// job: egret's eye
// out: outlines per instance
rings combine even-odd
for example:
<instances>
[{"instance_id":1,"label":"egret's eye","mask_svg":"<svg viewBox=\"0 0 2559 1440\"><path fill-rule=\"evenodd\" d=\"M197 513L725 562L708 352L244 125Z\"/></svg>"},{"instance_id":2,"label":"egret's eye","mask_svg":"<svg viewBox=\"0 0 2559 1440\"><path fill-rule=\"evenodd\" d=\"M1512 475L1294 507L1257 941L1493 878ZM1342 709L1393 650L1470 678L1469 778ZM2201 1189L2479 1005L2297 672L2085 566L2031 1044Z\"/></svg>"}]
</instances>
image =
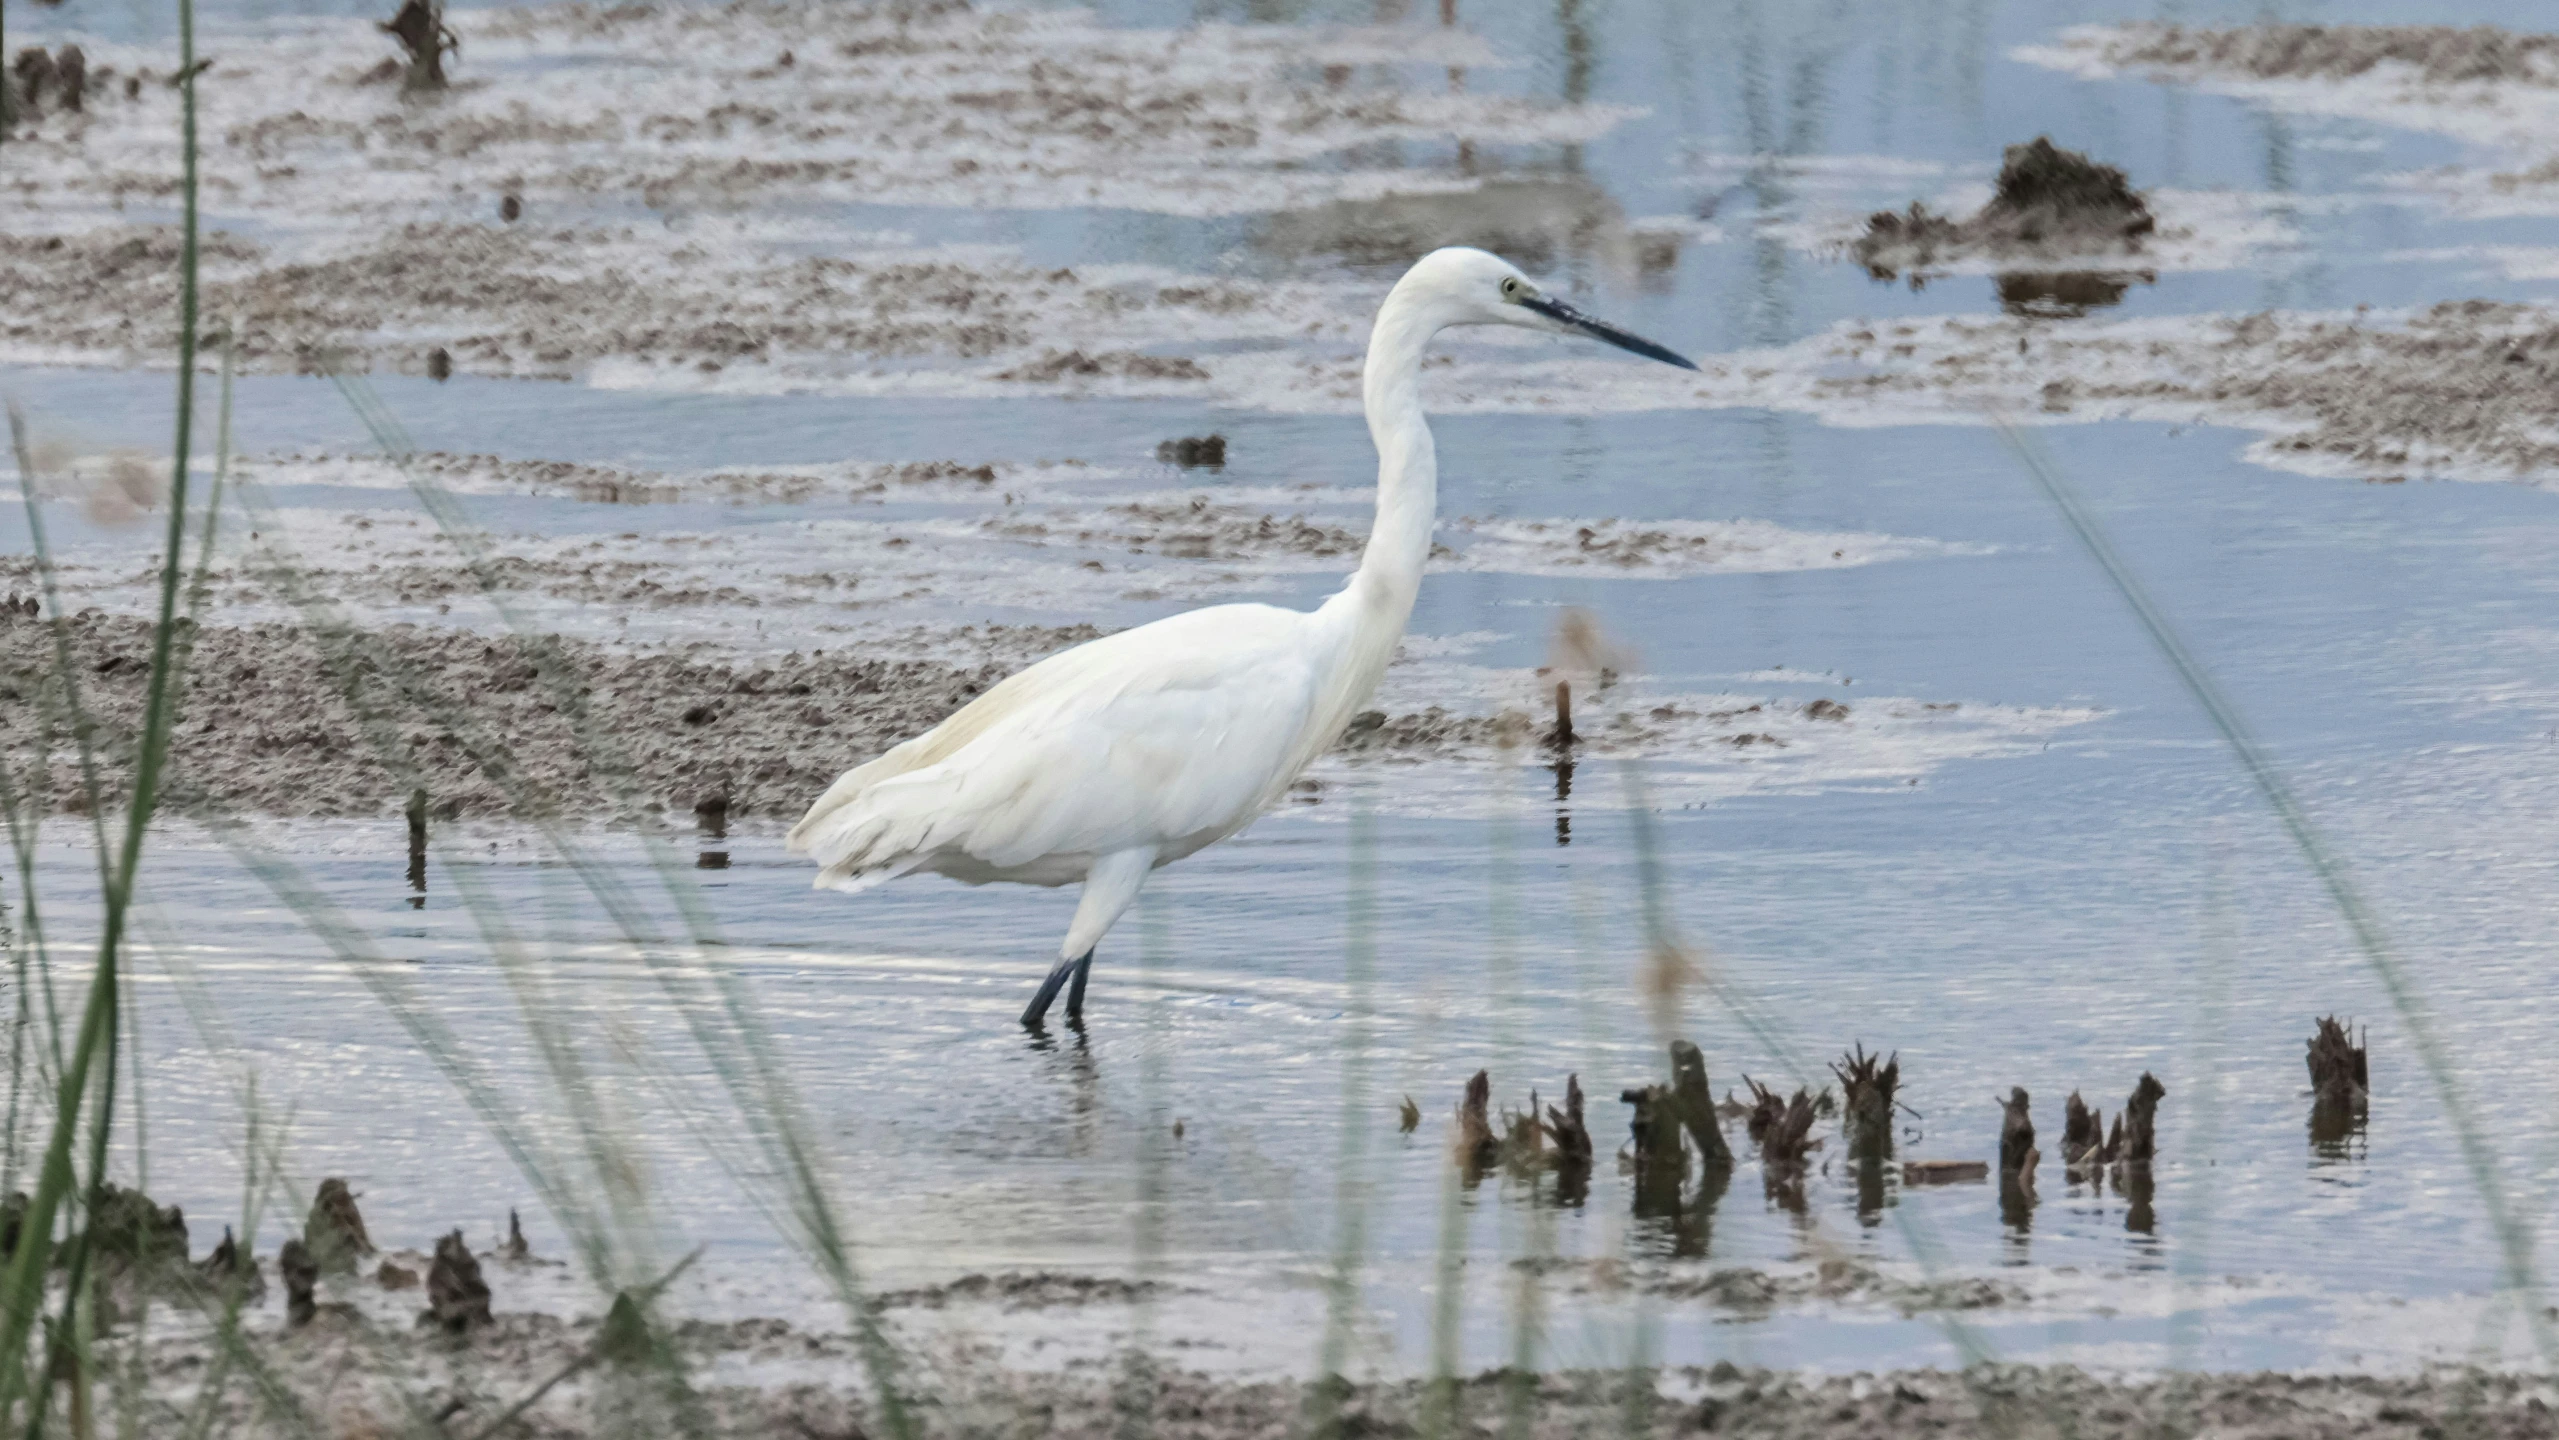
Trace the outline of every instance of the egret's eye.
<instances>
[{"instance_id":1,"label":"egret's eye","mask_svg":"<svg viewBox=\"0 0 2559 1440\"><path fill-rule=\"evenodd\" d=\"M1505 278L1501 285L1501 293L1506 300L1518 300L1525 291L1524 281L1514 276Z\"/></svg>"}]
</instances>

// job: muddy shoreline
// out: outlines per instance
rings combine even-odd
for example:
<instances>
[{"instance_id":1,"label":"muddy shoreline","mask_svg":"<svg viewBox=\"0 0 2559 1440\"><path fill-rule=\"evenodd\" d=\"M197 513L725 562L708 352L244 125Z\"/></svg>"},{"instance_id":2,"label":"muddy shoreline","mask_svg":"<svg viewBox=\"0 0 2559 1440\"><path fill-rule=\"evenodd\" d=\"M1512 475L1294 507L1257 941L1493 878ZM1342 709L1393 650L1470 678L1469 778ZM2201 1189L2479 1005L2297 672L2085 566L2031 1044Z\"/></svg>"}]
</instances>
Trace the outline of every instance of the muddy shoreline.
<instances>
[{"instance_id":1,"label":"muddy shoreline","mask_svg":"<svg viewBox=\"0 0 2559 1440\"><path fill-rule=\"evenodd\" d=\"M2065 1366L2008 1365L1819 1377L1721 1363L1650 1371L1562 1370L1531 1376L1488 1370L1445 1388L1424 1380L1236 1378L1201 1373L1140 1349L1051 1371L1010 1368L963 1344L905 1357L898 1386L906 1421L919 1436L1026 1434L1104 1437L1146 1432L1172 1440L1317 1435L1409 1436L1513 1423L1526 1436L1719 1434L1809 1439L1915 1433L2125 1440L2177 1433L2326 1440L2466 1434L2520 1440L2554 1434L2549 1384L2535 1377L2452 1370L2411 1377L2215 1373L2110 1379ZM565 1440L682 1424L694 1434L859 1437L887 1432L852 1341L768 1319L675 1322L654 1333L662 1363L595 1363L550 1390L522 1414L519 1433ZM445 1416L444 1433L473 1434L599 1345L602 1322L504 1313L466 1337L376 1323L336 1306L302 1331L278 1335L253 1323L244 1344L276 1383L265 1402L236 1382L223 1395L223 1418L250 1424L283 1413L330 1421L334 1433L366 1433L420 1404ZM215 1348L198 1337L171 1337L150 1343L142 1409L181 1415Z\"/></svg>"}]
</instances>

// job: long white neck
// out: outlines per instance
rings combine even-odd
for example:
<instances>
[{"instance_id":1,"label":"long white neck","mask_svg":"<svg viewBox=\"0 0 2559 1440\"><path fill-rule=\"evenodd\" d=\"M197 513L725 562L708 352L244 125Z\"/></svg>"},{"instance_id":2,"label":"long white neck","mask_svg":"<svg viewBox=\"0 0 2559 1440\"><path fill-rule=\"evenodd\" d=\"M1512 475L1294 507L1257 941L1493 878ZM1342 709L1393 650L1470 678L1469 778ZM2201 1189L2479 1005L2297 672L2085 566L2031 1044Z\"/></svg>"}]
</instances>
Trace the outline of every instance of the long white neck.
<instances>
[{"instance_id":1,"label":"long white neck","mask_svg":"<svg viewBox=\"0 0 2559 1440\"><path fill-rule=\"evenodd\" d=\"M1434 441L1419 399L1419 374L1424 350L1441 323L1401 284L1381 308L1372 332L1363 371L1364 407L1379 461L1375 521L1359 566L1341 597L1357 604L1367 624L1386 626L1390 645L1409 618L1431 548L1436 506L1437 467Z\"/></svg>"}]
</instances>

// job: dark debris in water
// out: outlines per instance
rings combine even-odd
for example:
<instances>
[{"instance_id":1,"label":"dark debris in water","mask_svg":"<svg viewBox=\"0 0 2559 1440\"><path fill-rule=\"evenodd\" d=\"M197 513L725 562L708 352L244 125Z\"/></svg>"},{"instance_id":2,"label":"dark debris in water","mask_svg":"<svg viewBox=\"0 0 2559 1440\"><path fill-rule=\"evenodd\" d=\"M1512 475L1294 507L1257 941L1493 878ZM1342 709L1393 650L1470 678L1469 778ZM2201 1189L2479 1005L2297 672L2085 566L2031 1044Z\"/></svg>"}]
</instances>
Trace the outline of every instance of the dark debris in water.
<instances>
[{"instance_id":1,"label":"dark debris in water","mask_svg":"<svg viewBox=\"0 0 2559 1440\"><path fill-rule=\"evenodd\" d=\"M1227 441L1219 433L1200 437L1183 437L1161 441L1155 453L1160 462L1184 468L1223 469L1227 456Z\"/></svg>"},{"instance_id":2,"label":"dark debris in water","mask_svg":"<svg viewBox=\"0 0 2559 1440\"><path fill-rule=\"evenodd\" d=\"M1971 217L1959 219L1935 213L1916 200L1905 212L1877 211L1849 250L1877 279L1892 280L1908 272L1915 287L1931 268L1972 256L2003 260L2141 254L2157 223L2142 196L2131 188L2123 172L2041 138L2007 148L1993 198Z\"/></svg>"},{"instance_id":3,"label":"dark debris in water","mask_svg":"<svg viewBox=\"0 0 2559 1440\"><path fill-rule=\"evenodd\" d=\"M1101 1304L1129 1304L1166 1294L1170 1288L1160 1282L1073 1273L1045 1272L974 1273L942 1285L883 1292L874 1301L882 1309L912 1308L943 1309L955 1304L992 1304L1008 1310L1029 1310Z\"/></svg>"}]
</instances>

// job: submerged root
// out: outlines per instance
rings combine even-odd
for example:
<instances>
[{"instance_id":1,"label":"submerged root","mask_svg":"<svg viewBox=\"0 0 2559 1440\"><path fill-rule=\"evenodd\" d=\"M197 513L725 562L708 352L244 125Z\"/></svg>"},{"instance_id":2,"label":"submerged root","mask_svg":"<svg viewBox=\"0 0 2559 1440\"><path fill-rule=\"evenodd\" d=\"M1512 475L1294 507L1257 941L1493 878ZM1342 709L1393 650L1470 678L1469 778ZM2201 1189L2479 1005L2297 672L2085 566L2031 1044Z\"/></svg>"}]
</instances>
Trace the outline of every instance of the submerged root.
<instances>
[{"instance_id":1,"label":"submerged root","mask_svg":"<svg viewBox=\"0 0 2559 1440\"><path fill-rule=\"evenodd\" d=\"M421 1323L437 1325L449 1333L460 1334L489 1323L491 1292L461 1230L456 1229L437 1241L427 1280L429 1308L421 1317Z\"/></svg>"},{"instance_id":2,"label":"submerged root","mask_svg":"<svg viewBox=\"0 0 2559 1440\"><path fill-rule=\"evenodd\" d=\"M347 1181L334 1177L322 1180L304 1226L303 1241L313 1261L328 1273L354 1273L359 1259L376 1252Z\"/></svg>"},{"instance_id":3,"label":"submerged root","mask_svg":"<svg viewBox=\"0 0 2559 1440\"><path fill-rule=\"evenodd\" d=\"M1890 1058L1865 1052L1861 1042L1830 1067L1840 1083L1849 1154L1861 1156L1889 1157L1893 1149L1892 1122L1899 1080L1897 1051Z\"/></svg>"},{"instance_id":4,"label":"submerged root","mask_svg":"<svg viewBox=\"0 0 2559 1440\"><path fill-rule=\"evenodd\" d=\"M1462 1100L1456 1112L1453 1145L1455 1160L1471 1186L1499 1160L1500 1142L1493 1130L1490 1115L1490 1087L1488 1071L1480 1070L1467 1083Z\"/></svg>"},{"instance_id":5,"label":"submerged root","mask_svg":"<svg viewBox=\"0 0 2559 1440\"><path fill-rule=\"evenodd\" d=\"M1765 1186L1769 1195L1787 1208L1800 1213L1805 1207L1806 1156L1816 1143L1810 1133L1817 1117L1817 1106L1811 1092L1799 1087L1790 1098L1782 1098L1774 1091L1745 1075L1744 1082L1752 1090L1755 1102L1747 1123L1749 1136L1759 1148Z\"/></svg>"}]
</instances>

